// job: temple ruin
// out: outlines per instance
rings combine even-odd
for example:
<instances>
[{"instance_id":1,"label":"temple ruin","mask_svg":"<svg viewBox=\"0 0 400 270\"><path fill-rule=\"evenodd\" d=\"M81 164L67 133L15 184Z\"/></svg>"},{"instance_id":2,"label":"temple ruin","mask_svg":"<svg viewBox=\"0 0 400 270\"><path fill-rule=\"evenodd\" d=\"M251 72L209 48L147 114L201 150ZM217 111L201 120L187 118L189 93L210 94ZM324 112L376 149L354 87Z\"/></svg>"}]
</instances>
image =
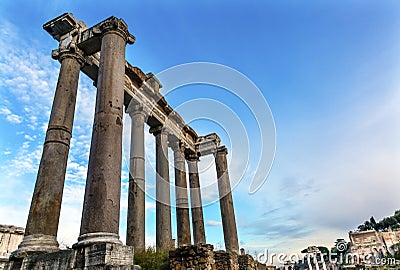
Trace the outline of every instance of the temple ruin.
<instances>
[{"instance_id":1,"label":"temple ruin","mask_svg":"<svg viewBox=\"0 0 400 270\"><path fill-rule=\"evenodd\" d=\"M144 141L145 123L155 138L156 160L156 250L169 250L174 244L172 240L168 148L172 148L174 154L177 230L177 247L206 244L198 166L199 159L207 155L214 155L217 174L220 207L226 251L230 254L237 254L239 250L237 231L227 161L227 148L221 144L217 134L199 136L168 104L158 90L163 86L152 73L146 74L126 61L125 56L126 45L134 43L135 39L122 19L111 17L91 27L87 26L68 12L46 23L43 27L59 43L59 47L52 51L52 57L59 61L61 65L49 122L23 240L11 257L8 265L8 269L35 269L131 269L133 265L133 250L145 250L145 152ZM57 236L65 176L73 124L79 75L81 71L89 77L97 88L96 103L80 232L77 243L73 245L72 250L60 251ZM126 246L120 241L119 234L122 152L122 134L124 110L132 120L131 133L129 196ZM189 187L185 184L188 173ZM189 219L189 208L192 215L191 223ZM187 205L189 194L191 205ZM191 236L191 226L193 231L193 240Z\"/></svg>"},{"instance_id":2,"label":"temple ruin","mask_svg":"<svg viewBox=\"0 0 400 270\"><path fill-rule=\"evenodd\" d=\"M17 249L17 248L19 244L22 240L24 235L24 228L14 226L6 225L1 225L0 223L0 269L3 269L5 264L8 260L12 252Z\"/></svg>"}]
</instances>

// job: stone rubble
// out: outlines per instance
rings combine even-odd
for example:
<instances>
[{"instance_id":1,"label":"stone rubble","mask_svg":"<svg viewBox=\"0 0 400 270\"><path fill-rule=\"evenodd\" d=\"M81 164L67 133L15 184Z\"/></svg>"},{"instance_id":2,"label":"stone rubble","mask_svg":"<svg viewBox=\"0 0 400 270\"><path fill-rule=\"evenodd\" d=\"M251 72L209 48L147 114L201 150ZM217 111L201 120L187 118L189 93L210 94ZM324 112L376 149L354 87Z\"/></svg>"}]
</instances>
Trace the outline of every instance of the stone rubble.
<instances>
[{"instance_id":1,"label":"stone rubble","mask_svg":"<svg viewBox=\"0 0 400 270\"><path fill-rule=\"evenodd\" d=\"M170 265L170 269L172 270L195 269L199 269L216 270L214 259L213 245L208 244L200 244L196 245L183 246L174 250L171 250L169 254Z\"/></svg>"},{"instance_id":2,"label":"stone rubble","mask_svg":"<svg viewBox=\"0 0 400 270\"><path fill-rule=\"evenodd\" d=\"M233 252L228 252L220 250L218 251L214 251L214 247L209 244L199 244L197 245L183 246L174 250L170 251L169 255L170 267L171 270L200 270L204 269L211 270L266 270L267 266L256 261L252 256L247 254L239 255Z\"/></svg>"},{"instance_id":3,"label":"stone rubble","mask_svg":"<svg viewBox=\"0 0 400 270\"><path fill-rule=\"evenodd\" d=\"M257 269L256 267L257 263L251 255L246 254L244 255L240 255L238 256L239 270L244 270Z\"/></svg>"},{"instance_id":4,"label":"stone rubble","mask_svg":"<svg viewBox=\"0 0 400 270\"><path fill-rule=\"evenodd\" d=\"M237 254L230 252L221 251L218 251L214 252L214 257L216 268L216 269L227 270L239 270L239 266L238 261Z\"/></svg>"}]
</instances>

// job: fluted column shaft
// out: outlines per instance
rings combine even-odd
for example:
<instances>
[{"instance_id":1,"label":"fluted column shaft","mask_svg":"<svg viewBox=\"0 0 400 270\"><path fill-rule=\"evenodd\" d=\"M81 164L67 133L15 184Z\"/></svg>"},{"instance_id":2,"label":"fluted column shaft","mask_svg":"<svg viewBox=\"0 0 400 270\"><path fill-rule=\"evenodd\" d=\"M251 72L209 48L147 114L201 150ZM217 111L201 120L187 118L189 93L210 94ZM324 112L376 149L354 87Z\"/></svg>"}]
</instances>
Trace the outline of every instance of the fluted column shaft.
<instances>
[{"instance_id":1,"label":"fluted column shaft","mask_svg":"<svg viewBox=\"0 0 400 270\"><path fill-rule=\"evenodd\" d=\"M201 194L199 177L198 166L198 156L189 156L187 159L189 174L190 196L193 230L194 244L206 243L204 223Z\"/></svg>"},{"instance_id":2,"label":"fluted column shaft","mask_svg":"<svg viewBox=\"0 0 400 270\"><path fill-rule=\"evenodd\" d=\"M191 244L191 240L190 221L189 214L188 195L186 178L185 161L184 149L178 140L171 142L174 153L175 180L176 211L177 225L177 233L178 247Z\"/></svg>"},{"instance_id":3,"label":"fluted column shaft","mask_svg":"<svg viewBox=\"0 0 400 270\"><path fill-rule=\"evenodd\" d=\"M125 49L129 34L125 23L120 19L113 18L99 26L102 33L100 62L98 75L96 105L92 136L84 201L79 241L78 245L85 245L100 242L120 243L119 238L120 197L121 187L122 138L124 94L125 56Z\"/></svg>"},{"instance_id":4,"label":"fluted column shaft","mask_svg":"<svg viewBox=\"0 0 400 270\"><path fill-rule=\"evenodd\" d=\"M220 147L215 154L216 171L217 171L220 207L223 229L225 245L227 251L231 251L237 253L239 252L239 248L237 232L233 203L230 183L228 171L227 159L226 157L227 153L227 149L224 147Z\"/></svg>"},{"instance_id":5,"label":"fluted column shaft","mask_svg":"<svg viewBox=\"0 0 400 270\"><path fill-rule=\"evenodd\" d=\"M151 130L155 137L156 145L156 251L170 250L172 241L171 223L170 190L168 155L168 133L159 126Z\"/></svg>"},{"instance_id":6,"label":"fluted column shaft","mask_svg":"<svg viewBox=\"0 0 400 270\"><path fill-rule=\"evenodd\" d=\"M42 154L31 204L23 241L19 247L18 252L42 251L49 252L58 250L58 243L56 239L57 235L65 176L73 124L79 76L80 69L84 62L84 58L80 52L70 52L67 50L60 53L59 58L61 65L57 84Z\"/></svg>"},{"instance_id":7,"label":"fluted column shaft","mask_svg":"<svg viewBox=\"0 0 400 270\"><path fill-rule=\"evenodd\" d=\"M142 107L143 106L131 104L127 110L132 120L131 127L131 137L130 160L130 166L129 170L130 174L129 182L128 203L127 230L127 235L126 244L134 247L135 251L143 251L145 248L145 152L144 125L146 117Z\"/></svg>"}]
</instances>

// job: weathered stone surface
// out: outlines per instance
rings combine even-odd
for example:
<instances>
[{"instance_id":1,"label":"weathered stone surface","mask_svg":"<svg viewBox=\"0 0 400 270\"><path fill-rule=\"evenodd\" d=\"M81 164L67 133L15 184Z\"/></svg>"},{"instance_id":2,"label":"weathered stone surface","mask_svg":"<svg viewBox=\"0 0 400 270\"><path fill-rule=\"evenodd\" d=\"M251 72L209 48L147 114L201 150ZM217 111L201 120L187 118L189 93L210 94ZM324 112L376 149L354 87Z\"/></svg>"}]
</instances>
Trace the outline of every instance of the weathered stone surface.
<instances>
[{"instance_id":1,"label":"weathered stone surface","mask_svg":"<svg viewBox=\"0 0 400 270\"><path fill-rule=\"evenodd\" d=\"M98 87L92 142L89 161L87 181L79 242L74 246L75 250L84 250L97 243L119 244L118 229L119 225L121 164L122 148L122 108L132 100L148 108L153 107L149 118L143 119L142 115L134 115L136 124L133 128L132 144L139 147L133 147L131 169L133 173L130 190L134 193L139 189L144 190L144 152L143 127L145 121L151 126L156 138L157 164L156 195L157 199L156 214L156 250L166 250L172 247L170 193L168 159L168 137L174 137L186 147L180 151L175 151L178 236L178 246L188 245L191 241L187 191L184 158L184 152L196 153L202 155L215 153L224 235L227 251L238 253L238 243L234 213L226 159L226 149L219 146L220 140L215 133L200 138L168 104L158 90L161 85L152 74L145 74L125 61L125 45L134 41L133 37L129 34L127 26L123 20L111 17L89 29L82 23L75 20L71 14L65 14L49 23L46 30L64 45L69 43L59 31L64 31L65 25L72 36L79 37L81 44L76 44L71 52L82 50L87 54L83 56L87 64L81 68L94 82ZM128 221L128 242L139 249L144 248L144 192L131 196L132 214ZM197 190L193 194L192 214L195 226L194 237L196 243L205 243L204 223L201 202L198 171L197 161L189 165L190 183ZM43 233L27 235L25 243L29 246L33 246L40 240L43 246L58 247L55 235ZM70 138L63 127L49 125L49 142L61 142ZM171 118L173 124L168 126L168 132L160 128ZM56 50L53 55L60 58L64 50ZM217 255L223 265L227 265L222 258L231 256ZM78 264L86 257L79 253ZM235 265L234 259L229 259L233 266ZM199 260L194 259L193 263L198 264ZM71 57L79 62L79 57ZM70 23L65 24L69 17Z\"/></svg>"},{"instance_id":2,"label":"weathered stone surface","mask_svg":"<svg viewBox=\"0 0 400 270\"><path fill-rule=\"evenodd\" d=\"M206 238L205 233L203 212L202 205L201 193L199 177L198 166L198 155L191 155L187 157L187 161L189 173L190 196L191 208L192 220L193 232L194 244L206 243Z\"/></svg>"},{"instance_id":3,"label":"weathered stone surface","mask_svg":"<svg viewBox=\"0 0 400 270\"><path fill-rule=\"evenodd\" d=\"M364 231L356 232L349 231L349 238L351 242L350 249L351 253L358 254L361 258L369 254L374 254L374 256L379 257L382 252L385 256L389 252L394 253L392 246L400 242L400 230L390 230L386 232L378 232L374 230L368 230Z\"/></svg>"},{"instance_id":4,"label":"weathered stone surface","mask_svg":"<svg viewBox=\"0 0 400 270\"><path fill-rule=\"evenodd\" d=\"M61 65L48 127L47 131L40 163L25 232L25 237L15 254L17 256L24 256L28 252L53 252L58 250L58 243L56 239L57 234L62 198L67 163L74 116L79 76L80 69L83 63L83 56L78 52L71 52L65 47L64 51L60 53L59 58Z\"/></svg>"},{"instance_id":5,"label":"weathered stone surface","mask_svg":"<svg viewBox=\"0 0 400 270\"><path fill-rule=\"evenodd\" d=\"M0 256L0 270L3 270L5 266L6 262L7 264L8 259L2 258Z\"/></svg>"},{"instance_id":6,"label":"weathered stone surface","mask_svg":"<svg viewBox=\"0 0 400 270\"><path fill-rule=\"evenodd\" d=\"M227 153L227 149L224 147L220 147L215 154L216 171L217 171L220 208L223 228L225 246L227 251L231 251L237 253L239 252L239 248L237 232L231 189L228 171L227 159L226 157Z\"/></svg>"},{"instance_id":7,"label":"weathered stone surface","mask_svg":"<svg viewBox=\"0 0 400 270\"><path fill-rule=\"evenodd\" d=\"M177 233L178 247L191 244L191 239L190 222L189 213L188 196L186 176L184 148L178 140L175 140L170 143L174 151L175 182L176 207L177 229Z\"/></svg>"},{"instance_id":8,"label":"weathered stone surface","mask_svg":"<svg viewBox=\"0 0 400 270\"><path fill-rule=\"evenodd\" d=\"M144 251L145 247L145 152L144 129L144 125L146 118L146 114L143 109L143 106L138 104L136 105L132 102L127 109L132 121L131 126L130 167L129 172L130 172L128 197L127 232L126 244L134 247L136 251Z\"/></svg>"},{"instance_id":9,"label":"weathered stone surface","mask_svg":"<svg viewBox=\"0 0 400 270\"><path fill-rule=\"evenodd\" d=\"M18 259L10 260L5 269L10 270L52 270L56 269L63 270L68 270L72 269L76 270L119 269L134 269L133 262L134 253L132 247L116 244L104 243L85 247L80 247L76 249L72 249L51 253L40 254L27 257L23 259Z\"/></svg>"},{"instance_id":10,"label":"weathered stone surface","mask_svg":"<svg viewBox=\"0 0 400 270\"><path fill-rule=\"evenodd\" d=\"M121 31L127 31L126 27L119 28L119 24L107 25L102 28L101 57L97 85L97 89L96 106L91 145L83 211L80 233L80 238L78 244L83 243L83 237L90 238L95 241L97 235L91 233L106 232L110 238L106 241L118 243L120 206L122 152L122 135L124 95L123 86L124 86L125 60L126 34L122 36ZM103 242L107 239L102 235L98 242ZM121 24L123 27L127 24Z\"/></svg>"},{"instance_id":11,"label":"weathered stone surface","mask_svg":"<svg viewBox=\"0 0 400 270\"><path fill-rule=\"evenodd\" d=\"M171 249L172 239L170 196L169 170L168 157L168 133L160 126L159 126L150 130L155 137L156 145L156 250L159 251Z\"/></svg>"},{"instance_id":12,"label":"weathered stone surface","mask_svg":"<svg viewBox=\"0 0 400 270\"><path fill-rule=\"evenodd\" d=\"M116 244L104 243L100 244L87 247L79 248L75 251L75 256L74 269L86 269L86 267L105 266L120 267L124 267L119 269L131 269L133 266L133 257L134 253L133 251L133 247L120 245Z\"/></svg>"},{"instance_id":13,"label":"weathered stone surface","mask_svg":"<svg viewBox=\"0 0 400 270\"><path fill-rule=\"evenodd\" d=\"M12 252L15 251L22 240L24 236L24 228L14 226L6 225L0 225L0 270L2 270L3 269L5 264L8 260Z\"/></svg>"},{"instance_id":14,"label":"weathered stone surface","mask_svg":"<svg viewBox=\"0 0 400 270\"><path fill-rule=\"evenodd\" d=\"M212 270L216 270L214 259L213 246L208 244L201 244L197 245L183 246L169 252L170 268L172 270L178 270L189 269L198 270L203 269Z\"/></svg>"},{"instance_id":15,"label":"weathered stone surface","mask_svg":"<svg viewBox=\"0 0 400 270\"><path fill-rule=\"evenodd\" d=\"M7 258L10 256L12 251L16 250L19 244L22 240L24 235L24 228L10 225L0 225L0 258Z\"/></svg>"},{"instance_id":16,"label":"weathered stone surface","mask_svg":"<svg viewBox=\"0 0 400 270\"><path fill-rule=\"evenodd\" d=\"M251 255L246 254L244 255L238 255L238 258L239 270L251 270L258 269L257 267L257 263Z\"/></svg>"},{"instance_id":17,"label":"weathered stone surface","mask_svg":"<svg viewBox=\"0 0 400 270\"><path fill-rule=\"evenodd\" d=\"M166 119L171 122L171 126L176 126L176 129L171 130L174 136L179 137L191 151L195 151L195 144L198 137L197 133L188 125L183 120L178 114L177 117L167 117L173 110L168 104L163 102L163 97L158 91L162 86L156 77L152 73L144 74L140 67L135 67L126 61L125 64L125 77L124 90L126 95L125 102L126 107L133 98L136 102L154 105L152 115L159 124L163 125ZM85 36L84 32L89 28L82 22L77 19L70 13L66 13L50 21L44 25L44 28L55 40L60 41L60 37L64 35L68 31L74 32L78 27L82 27L81 36ZM94 53L96 54L84 56L89 64L82 67L82 72L96 83L98 78L100 58L100 53ZM78 44L78 47L86 47L82 44ZM158 106L156 104L162 101L162 105ZM149 125L155 126L157 124L153 122ZM95 27L100 30L98 27L101 23Z\"/></svg>"},{"instance_id":18,"label":"weathered stone surface","mask_svg":"<svg viewBox=\"0 0 400 270\"><path fill-rule=\"evenodd\" d=\"M216 269L233 270L239 270L238 258L236 253L232 252L220 251L215 251L214 253L214 257Z\"/></svg>"},{"instance_id":19,"label":"weathered stone surface","mask_svg":"<svg viewBox=\"0 0 400 270\"><path fill-rule=\"evenodd\" d=\"M213 251L213 246L208 244L199 244L197 245L183 246L169 252L170 269L175 270L203 269L228 270L259 270L274 269L275 267L271 266L267 266L256 261L254 259L251 255L246 254L242 255L238 255L234 252L218 251Z\"/></svg>"}]
</instances>

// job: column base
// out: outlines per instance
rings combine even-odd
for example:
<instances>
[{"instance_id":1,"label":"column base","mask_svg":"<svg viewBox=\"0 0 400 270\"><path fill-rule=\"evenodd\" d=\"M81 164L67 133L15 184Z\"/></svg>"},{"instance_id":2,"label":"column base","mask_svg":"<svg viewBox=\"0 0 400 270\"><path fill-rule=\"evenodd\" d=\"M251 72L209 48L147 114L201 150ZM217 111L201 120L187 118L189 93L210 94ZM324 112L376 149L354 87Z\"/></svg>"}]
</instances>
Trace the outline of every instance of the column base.
<instances>
[{"instance_id":1,"label":"column base","mask_svg":"<svg viewBox=\"0 0 400 270\"><path fill-rule=\"evenodd\" d=\"M129 270L136 269L133 264L134 256L134 252L133 247L125 246L117 244L105 243L100 244L94 244L90 246L84 246L73 249L62 250L54 253L38 254L18 259L10 259L5 265L5 269L10 270L55 270L98 270L102 269L113 270Z\"/></svg>"},{"instance_id":2,"label":"column base","mask_svg":"<svg viewBox=\"0 0 400 270\"><path fill-rule=\"evenodd\" d=\"M24 236L23 240L19 245L16 251L12 252L11 257L18 258L23 258L35 254L46 253L50 253L59 251L59 245L55 236L46 235L40 234L30 235Z\"/></svg>"},{"instance_id":3,"label":"column base","mask_svg":"<svg viewBox=\"0 0 400 270\"><path fill-rule=\"evenodd\" d=\"M97 232L93 233L89 233L83 234L82 235L78 237L78 242L72 246L75 248L93 245L93 244L108 243L122 245L122 243L119 239L119 235L114 233L102 232Z\"/></svg>"}]
</instances>

